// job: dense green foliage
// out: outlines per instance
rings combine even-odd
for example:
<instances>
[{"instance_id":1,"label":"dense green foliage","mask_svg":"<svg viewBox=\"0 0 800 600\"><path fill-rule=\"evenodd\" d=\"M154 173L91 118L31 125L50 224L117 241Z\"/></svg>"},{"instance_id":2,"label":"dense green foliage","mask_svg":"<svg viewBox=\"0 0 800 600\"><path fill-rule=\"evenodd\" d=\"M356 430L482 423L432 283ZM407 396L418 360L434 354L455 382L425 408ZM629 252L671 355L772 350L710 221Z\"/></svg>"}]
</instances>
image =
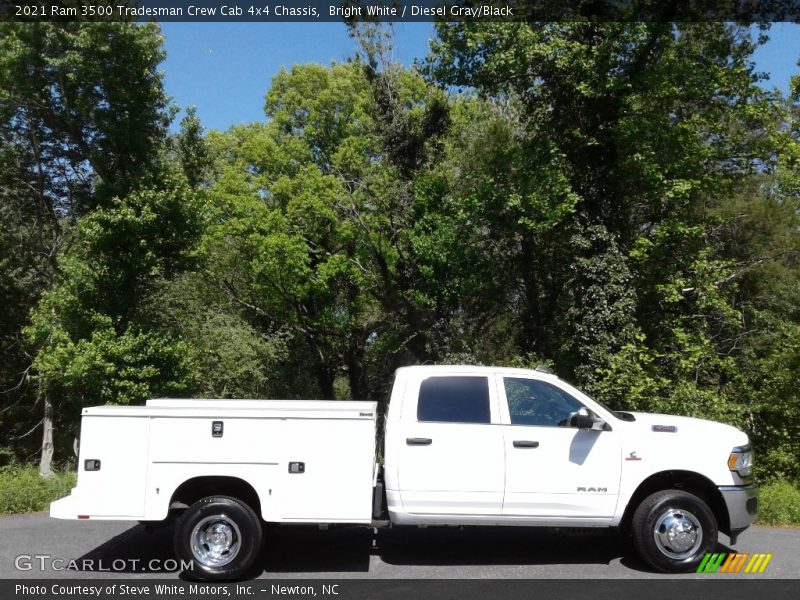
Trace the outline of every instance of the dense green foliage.
<instances>
[{"instance_id":1,"label":"dense green foliage","mask_svg":"<svg viewBox=\"0 0 800 600\"><path fill-rule=\"evenodd\" d=\"M72 396L67 382L76 380L76 372L89 367L72 364L70 345L94 352L110 337L99 330L102 318L115 319L117 315L98 312L101 301L113 303L113 295L128 293L116 283L131 282L142 274L128 271L133 265L120 256L116 264L104 264L99 255L90 261L81 261L92 242L104 247L106 257L112 257L115 232L105 228L121 223L113 214L120 205L132 209L125 197L133 190L161 181L163 146L172 114L158 68L164 56L157 25L138 26L132 23L62 24L42 23L20 24L0 23L0 210L5 228L0 237L0 374L4 403L0 418L7 436L3 451L14 458L29 459L43 446L42 463L53 453L48 434L55 419L76 420L75 407L96 394L99 378L87 394ZM34 318L39 320L25 341L21 332ZM95 293L107 295L104 299L93 298L90 307L78 305ZM46 291L48 298L32 318L32 310ZM129 244L139 244L138 232L131 228ZM66 448L71 445L69 432L62 427ZM48 369L56 369L59 377L45 375ZM83 232L71 238L74 225ZM113 323L121 334L125 323ZM93 279L94 290L82 287ZM99 361L82 356L79 362Z\"/></svg>"},{"instance_id":2,"label":"dense green foliage","mask_svg":"<svg viewBox=\"0 0 800 600\"><path fill-rule=\"evenodd\" d=\"M513 136L497 147L503 156L496 162L504 171L487 173L493 188L498 180L510 188L500 191L502 205L482 215L491 238L511 242L503 255L504 295L519 304L512 311L519 350L554 360L560 372L615 407L701 416L731 422L749 431L761 454L762 473L796 477L800 439L797 435L798 325L798 187L797 96L789 100L760 88L750 60L755 45L747 31L717 22L678 27L668 24L585 24L441 26L429 66L438 82L474 88L490 102L512 108ZM533 220L529 209L512 221L499 218L513 194L544 213ZM507 164L520 164L509 173Z\"/></svg>"},{"instance_id":3,"label":"dense green foliage","mask_svg":"<svg viewBox=\"0 0 800 600\"><path fill-rule=\"evenodd\" d=\"M55 428L56 460L69 461L79 407L97 403L138 404L150 396L384 398L395 367L426 362L459 362L527 366L543 362L613 407L702 416L728 422L749 431L758 452L759 475L798 479L800 387L800 80L789 98L761 87L750 58L761 40L750 30L727 24L440 24L430 57L417 69L405 69L389 61L388 40L376 26L352 29L363 50L352 61L330 65L297 65L276 75L265 95L265 120L207 134L191 109L175 135L166 134L171 114L156 67L163 56L156 27L110 24L4 25L0 37L0 172L5 229L0 235L2 314L4 405L0 420L13 433L3 452L8 462L24 461L36 453L41 412Z\"/></svg>"},{"instance_id":4,"label":"dense green foliage","mask_svg":"<svg viewBox=\"0 0 800 600\"><path fill-rule=\"evenodd\" d=\"M800 525L800 487L785 481L773 481L761 487L760 491L758 524L767 525Z\"/></svg>"},{"instance_id":5,"label":"dense green foliage","mask_svg":"<svg viewBox=\"0 0 800 600\"><path fill-rule=\"evenodd\" d=\"M71 471L58 471L50 478L42 478L39 474L37 469L31 466L22 468L7 468L0 470L0 515L25 513L46 510L50 502L68 495L71 489L77 483L75 473Z\"/></svg>"}]
</instances>

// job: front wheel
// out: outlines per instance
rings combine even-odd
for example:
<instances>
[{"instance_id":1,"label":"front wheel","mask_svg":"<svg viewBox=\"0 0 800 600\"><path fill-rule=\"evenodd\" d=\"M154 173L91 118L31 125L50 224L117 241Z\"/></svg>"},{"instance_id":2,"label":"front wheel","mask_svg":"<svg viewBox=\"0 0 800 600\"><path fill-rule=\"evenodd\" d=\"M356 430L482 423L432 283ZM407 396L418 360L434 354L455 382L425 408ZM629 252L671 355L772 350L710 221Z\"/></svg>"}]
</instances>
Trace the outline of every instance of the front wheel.
<instances>
[{"instance_id":1,"label":"front wheel","mask_svg":"<svg viewBox=\"0 0 800 600\"><path fill-rule=\"evenodd\" d=\"M261 522L255 512L246 504L235 498L224 496L210 496L197 501L184 512L176 526L174 542L176 554L181 560L190 562L191 566L187 571L194 577L207 580L228 580L238 578L252 566L260 550L262 538Z\"/></svg>"},{"instance_id":2,"label":"front wheel","mask_svg":"<svg viewBox=\"0 0 800 600\"><path fill-rule=\"evenodd\" d=\"M716 519L706 503L695 495L679 490L672 489L654 493L645 499L635 511L632 524L634 540L637 551L643 560L656 570L663 572L687 572L695 570L706 553L713 551L717 543L718 529Z\"/></svg>"}]
</instances>

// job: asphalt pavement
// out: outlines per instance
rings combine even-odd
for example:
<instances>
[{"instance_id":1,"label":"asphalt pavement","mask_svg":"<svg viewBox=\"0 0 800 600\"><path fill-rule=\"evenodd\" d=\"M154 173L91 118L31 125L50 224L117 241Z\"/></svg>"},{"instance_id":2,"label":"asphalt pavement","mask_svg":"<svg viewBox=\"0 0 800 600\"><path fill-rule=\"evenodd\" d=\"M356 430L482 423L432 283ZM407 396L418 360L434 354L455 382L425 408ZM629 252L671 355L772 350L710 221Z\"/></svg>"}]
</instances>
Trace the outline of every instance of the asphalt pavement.
<instances>
[{"instance_id":1,"label":"asphalt pavement","mask_svg":"<svg viewBox=\"0 0 800 600\"><path fill-rule=\"evenodd\" d=\"M264 550L250 578L291 579L333 578L424 579L438 578L457 579L530 579L675 578L697 578L709 575L685 574L668 576L651 572L635 555L628 539L608 533L542 530L516 527L456 528L405 528L335 527L325 530L308 526L270 526L266 526ZM172 530L170 525L153 530L134 522L106 521L66 521L52 519L45 513L0 517L0 578L162 578L175 580L179 575L172 548ZM772 553L773 557L764 574L727 576L759 578L797 578L800 571L800 528L752 527L741 535L734 549L726 545L728 538L720 535L720 551Z\"/></svg>"}]
</instances>

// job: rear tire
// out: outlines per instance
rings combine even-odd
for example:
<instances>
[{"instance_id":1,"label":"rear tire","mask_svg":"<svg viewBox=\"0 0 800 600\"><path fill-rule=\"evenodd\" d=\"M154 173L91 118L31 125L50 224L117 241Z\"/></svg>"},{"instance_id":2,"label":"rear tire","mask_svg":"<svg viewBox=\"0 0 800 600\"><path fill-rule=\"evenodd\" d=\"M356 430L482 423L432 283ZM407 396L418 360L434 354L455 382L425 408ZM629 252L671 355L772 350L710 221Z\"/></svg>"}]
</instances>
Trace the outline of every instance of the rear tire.
<instances>
[{"instance_id":1,"label":"rear tire","mask_svg":"<svg viewBox=\"0 0 800 600\"><path fill-rule=\"evenodd\" d=\"M262 526L259 518L250 506L235 498L226 496L210 496L196 502L186 510L180 518L175 529L174 545L176 554L180 560L190 562L192 566L186 571L194 578L206 580L231 580L242 576L254 563L260 551L262 540Z\"/></svg>"},{"instance_id":2,"label":"rear tire","mask_svg":"<svg viewBox=\"0 0 800 600\"><path fill-rule=\"evenodd\" d=\"M695 495L679 490L672 489L657 492L645 498L635 511L632 522L634 542L637 552L644 561L657 571L669 573L688 572L695 571L705 554L713 551L717 543L718 533L718 525L712 512L704 501Z\"/></svg>"}]
</instances>

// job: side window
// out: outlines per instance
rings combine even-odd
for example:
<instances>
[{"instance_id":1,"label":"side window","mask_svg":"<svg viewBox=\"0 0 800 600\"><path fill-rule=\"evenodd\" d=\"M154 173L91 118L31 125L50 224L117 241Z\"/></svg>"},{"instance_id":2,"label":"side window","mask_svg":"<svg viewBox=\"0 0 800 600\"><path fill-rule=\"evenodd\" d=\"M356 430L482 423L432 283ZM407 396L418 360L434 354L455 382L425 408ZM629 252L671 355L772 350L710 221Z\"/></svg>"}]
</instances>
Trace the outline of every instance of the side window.
<instances>
[{"instance_id":1,"label":"side window","mask_svg":"<svg viewBox=\"0 0 800 600\"><path fill-rule=\"evenodd\" d=\"M504 385L512 424L547 426L568 426L570 417L584 407L582 403L557 387L543 381L520 378L504 378Z\"/></svg>"},{"instance_id":2,"label":"side window","mask_svg":"<svg viewBox=\"0 0 800 600\"><path fill-rule=\"evenodd\" d=\"M484 377L464 376L452 376L450 377L431 377L426 379L421 383L417 409L417 421L469 423L490 423L490 407L488 378Z\"/></svg>"}]
</instances>

